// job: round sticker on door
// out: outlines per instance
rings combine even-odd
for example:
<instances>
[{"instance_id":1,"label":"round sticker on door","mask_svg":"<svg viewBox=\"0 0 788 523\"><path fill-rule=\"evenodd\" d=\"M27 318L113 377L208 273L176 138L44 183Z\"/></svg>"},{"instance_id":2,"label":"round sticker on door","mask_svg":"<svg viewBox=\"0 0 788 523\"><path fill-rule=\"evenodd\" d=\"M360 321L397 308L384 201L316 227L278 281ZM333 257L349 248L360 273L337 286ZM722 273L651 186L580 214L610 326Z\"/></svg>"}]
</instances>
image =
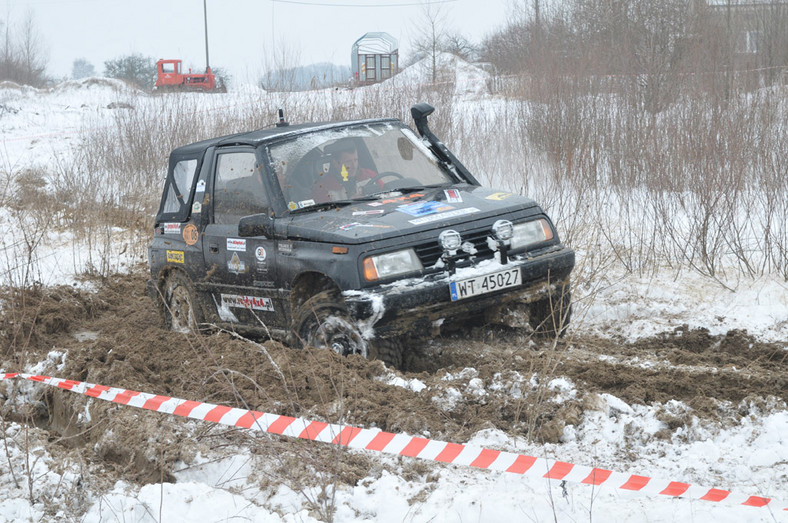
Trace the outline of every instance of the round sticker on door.
<instances>
[{"instance_id":1,"label":"round sticker on door","mask_svg":"<svg viewBox=\"0 0 788 523\"><path fill-rule=\"evenodd\" d=\"M185 241L187 245L193 245L197 243L199 236L197 228L194 224L187 224L183 229L182 234Z\"/></svg>"},{"instance_id":2,"label":"round sticker on door","mask_svg":"<svg viewBox=\"0 0 788 523\"><path fill-rule=\"evenodd\" d=\"M255 251L255 256L258 261L265 261L267 255L266 251L263 246L258 246Z\"/></svg>"}]
</instances>

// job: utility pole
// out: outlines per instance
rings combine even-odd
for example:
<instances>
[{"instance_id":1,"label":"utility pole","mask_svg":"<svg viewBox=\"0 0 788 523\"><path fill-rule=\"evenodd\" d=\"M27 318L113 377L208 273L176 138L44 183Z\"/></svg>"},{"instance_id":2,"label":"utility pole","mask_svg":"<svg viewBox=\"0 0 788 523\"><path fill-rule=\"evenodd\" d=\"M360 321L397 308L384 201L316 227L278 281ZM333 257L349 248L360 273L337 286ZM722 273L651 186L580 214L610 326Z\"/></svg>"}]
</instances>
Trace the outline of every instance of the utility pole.
<instances>
[{"instance_id":1,"label":"utility pole","mask_svg":"<svg viewBox=\"0 0 788 523\"><path fill-rule=\"evenodd\" d=\"M207 0L203 0L204 8L204 15L205 37L205 41L206 63L206 71L210 71L209 60L208 34L207 13Z\"/></svg>"}]
</instances>

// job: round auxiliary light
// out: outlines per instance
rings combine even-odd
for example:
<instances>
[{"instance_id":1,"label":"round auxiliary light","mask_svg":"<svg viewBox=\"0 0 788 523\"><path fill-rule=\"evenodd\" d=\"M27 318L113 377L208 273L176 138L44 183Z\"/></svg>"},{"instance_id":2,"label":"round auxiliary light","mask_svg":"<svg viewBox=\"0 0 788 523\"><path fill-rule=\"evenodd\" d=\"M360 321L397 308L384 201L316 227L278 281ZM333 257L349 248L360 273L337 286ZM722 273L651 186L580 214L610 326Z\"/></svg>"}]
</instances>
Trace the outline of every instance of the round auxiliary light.
<instances>
[{"instance_id":1,"label":"round auxiliary light","mask_svg":"<svg viewBox=\"0 0 788 523\"><path fill-rule=\"evenodd\" d=\"M462 242L461 235L457 231L453 230L445 230L439 235L439 239L438 241L442 248L447 251L455 251L460 248Z\"/></svg>"},{"instance_id":2,"label":"round auxiliary light","mask_svg":"<svg viewBox=\"0 0 788 523\"><path fill-rule=\"evenodd\" d=\"M511 239L513 235L513 225L511 221L507 220L498 220L492 225L492 230L497 240L506 241Z\"/></svg>"}]
</instances>

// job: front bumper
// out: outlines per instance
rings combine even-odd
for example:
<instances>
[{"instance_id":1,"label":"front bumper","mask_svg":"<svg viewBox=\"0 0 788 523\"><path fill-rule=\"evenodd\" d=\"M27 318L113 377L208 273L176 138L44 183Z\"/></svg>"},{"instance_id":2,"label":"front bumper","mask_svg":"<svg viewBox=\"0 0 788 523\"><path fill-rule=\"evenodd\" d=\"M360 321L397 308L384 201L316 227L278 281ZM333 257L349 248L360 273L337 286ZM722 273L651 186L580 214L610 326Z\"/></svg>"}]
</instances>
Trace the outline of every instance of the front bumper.
<instances>
[{"instance_id":1,"label":"front bumper","mask_svg":"<svg viewBox=\"0 0 788 523\"><path fill-rule=\"evenodd\" d=\"M384 285L363 291L348 291L344 293L345 301L352 316L361 324L374 329L376 336L385 337L407 333L413 335L429 335L435 323L442 319L456 320L480 314L493 308L498 308L512 302L532 302L560 292L569 285L569 277L575 262L574 250L561 246L537 256L516 255L511 257L508 264L504 265L490 260L484 263L485 273L493 273L504 269L519 268L521 272L521 285L455 301L451 301L449 283L463 278L463 269L458 270L457 274L451 277L445 273L421 279L415 279Z\"/></svg>"}]
</instances>

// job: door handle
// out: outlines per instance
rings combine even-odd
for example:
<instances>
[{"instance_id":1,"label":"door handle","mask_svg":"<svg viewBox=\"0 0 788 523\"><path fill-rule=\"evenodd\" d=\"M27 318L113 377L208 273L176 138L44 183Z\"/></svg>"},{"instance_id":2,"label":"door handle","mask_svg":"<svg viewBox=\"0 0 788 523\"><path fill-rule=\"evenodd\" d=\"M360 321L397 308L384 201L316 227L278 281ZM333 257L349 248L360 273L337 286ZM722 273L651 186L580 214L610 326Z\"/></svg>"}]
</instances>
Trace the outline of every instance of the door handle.
<instances>
[{"instance_id":1,"label":"door handle","mask_svg":"<svg viewBox=\"0 0 788 523\"><path fill-rule=\"evenodd\" d=\"M219 249L218 244L209 244L209 251L212 253L218 253L219 251Z\"/></svg>"}]
</instances>

